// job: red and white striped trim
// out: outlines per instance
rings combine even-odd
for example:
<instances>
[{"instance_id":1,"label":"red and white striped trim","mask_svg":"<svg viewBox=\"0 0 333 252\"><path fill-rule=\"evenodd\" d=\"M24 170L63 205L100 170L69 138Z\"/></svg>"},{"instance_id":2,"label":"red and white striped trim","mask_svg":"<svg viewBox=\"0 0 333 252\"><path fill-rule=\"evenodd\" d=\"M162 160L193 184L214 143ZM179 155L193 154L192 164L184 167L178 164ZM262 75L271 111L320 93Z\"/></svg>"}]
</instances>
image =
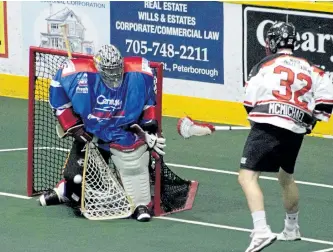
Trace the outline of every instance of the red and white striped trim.
<instances>
[{"instance_id":1,"label":"red and white striped trim","mask_svg":"<svg viewBox=\"0 0 333 252\"><path fill-rule=\"evenodd\" d=\"M319 99L315 101L316 106L318 104L332 104L333 106L333 100L325 99Z\"/></svg>"},{"instance_id":2,"label":"red and white striped trim","mask_svg":"<svg viewBox=\"0 0 333 252\"><path fill-rule=\"evenodd\" d=\"M252 103L248 101L243 101L243 104L247 106L253 107Z\"/></svg>"},{"instance_id":3,"label":"red and white striped trim","mask_svg":"<svg viewBox=\"0 0 333 252\"><path fill-rule=\"evenodd\" d=\"M249 117L249 118L254 117L279 117L283 119L296 122L297 121L287 116L279 115L274 115L262 113L256 112L250 112Z\"/></svg>"}]
</instances>

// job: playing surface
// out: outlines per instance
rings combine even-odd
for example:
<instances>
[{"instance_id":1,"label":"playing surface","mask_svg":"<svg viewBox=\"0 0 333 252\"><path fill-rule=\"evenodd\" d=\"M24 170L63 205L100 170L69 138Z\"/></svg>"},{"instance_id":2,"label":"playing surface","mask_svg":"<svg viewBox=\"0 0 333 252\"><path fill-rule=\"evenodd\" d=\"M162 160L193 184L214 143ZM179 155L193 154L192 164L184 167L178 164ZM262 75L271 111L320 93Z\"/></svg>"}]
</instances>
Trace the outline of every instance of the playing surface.
<instances>
[{"instance_id":1,"label":"playing surface","mask_svg":"<svg viewBox=\"0 0 333 252\"><path fill-rule=\"evenodd\" d=\"M35 199L24 199L4 196L4 192L26 196L27 130L27 100L0 98L0 129L1 137L0 146L1 174L0 183L1 245L0 252L63 252L122 251L145 252L214 252L228 252L235 251L244 252L249 242L249 237L252 221L242 192L237 182L237 172L244 142L248 131L219 132L211 136L194 138L185 141L176 132L176 119L163 118L163 129L167 142L166 155L165 159L171 169L183 177L199 181L199 187L193 210L154 219L148 223L140 223L134 220L92 221L75 217L70 209L63 206L58 206L43 208L38 206ZM291 243L276 242L264 251L279 252L294 252L333 251L333 169L332 140L310 137L306 137L296 166L296 179L300 182L301 206L300 223L303 241ZM283 227L284 213L278 183L267 177L260 181L265 194L266 209L269 223L274 232L280 232Z\"/></svg>"}]
</instances>

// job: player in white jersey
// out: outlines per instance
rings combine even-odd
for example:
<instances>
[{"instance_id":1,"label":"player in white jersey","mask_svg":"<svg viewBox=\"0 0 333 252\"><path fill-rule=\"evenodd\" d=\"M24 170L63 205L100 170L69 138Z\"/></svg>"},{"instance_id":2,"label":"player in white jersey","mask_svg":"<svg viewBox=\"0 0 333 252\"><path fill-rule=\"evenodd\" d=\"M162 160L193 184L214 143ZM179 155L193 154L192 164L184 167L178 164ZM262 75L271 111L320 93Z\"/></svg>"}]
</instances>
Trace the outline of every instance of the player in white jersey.
<instances>
[{"instance_id":1,"label":"player in white jersey","mask_svg":"<svg viewBox=\"0 0 333 252\"><path fill-rule=\"evenodd\" d=\"M244 192L253 218L254 228L251 235L252 240L246 252L260 251L271 244L276 240L301 240L298 223L299 201L299 193L293 178L295 164L304 136L311 132L317 121L329 121L333 106L333 87L330 80L323 70L317 67L305 59L293 56L293 52L296 40L296 33L295 28L291 23L277 22L267 31L267 49L271 53L252 68L246 86L244 105L248 113L248 117L252 126L244 147L238 180ZM266 221L263 194L258 183L258 179L261 172L267 172L278 173L278 177L282 190L284 207L286 211L285 226L284 231L275 237Z\"/></svg>"}]
</instances>

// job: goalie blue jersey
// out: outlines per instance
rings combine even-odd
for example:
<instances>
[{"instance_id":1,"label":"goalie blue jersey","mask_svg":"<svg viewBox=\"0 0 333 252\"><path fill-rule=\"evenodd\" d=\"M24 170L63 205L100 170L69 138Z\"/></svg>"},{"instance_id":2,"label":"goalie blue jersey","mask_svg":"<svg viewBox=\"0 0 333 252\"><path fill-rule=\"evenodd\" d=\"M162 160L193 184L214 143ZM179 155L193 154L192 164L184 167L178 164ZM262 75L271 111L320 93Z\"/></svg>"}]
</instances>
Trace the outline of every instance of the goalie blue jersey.
<instances>
[{"instance_id":1,"label":"goalie blue jersey","mask_svg":"<svg viewBox=\"0 0 333 252\"><path fill-rule=\"evenodd\" d=\"M96 68L92 59L74 59L66 61L57 72L50 85L50 104L54 110L62 110L72 108L75 113L80 116L85 126L85 130L105 142L109 143L113 142L120 145L129 146L135 143L137 137L131 132L127 130L130 125L135 123L140 124L155 120L155 102L154 79L149 63L146 59L139 57L124 57L124 77L122 85L117 88L110 88L104 84L102 79Z\"/></svg>"}]
</instances>

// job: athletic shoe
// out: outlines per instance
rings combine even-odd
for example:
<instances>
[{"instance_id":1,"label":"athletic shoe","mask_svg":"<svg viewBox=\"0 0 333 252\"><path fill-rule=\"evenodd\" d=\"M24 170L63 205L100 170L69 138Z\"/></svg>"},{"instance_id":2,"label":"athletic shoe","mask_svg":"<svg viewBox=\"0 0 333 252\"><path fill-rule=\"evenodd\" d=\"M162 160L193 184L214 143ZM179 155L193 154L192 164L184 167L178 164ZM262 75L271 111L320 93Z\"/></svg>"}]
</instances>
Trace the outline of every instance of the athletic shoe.
<instances>
[{"instance_id":1,"label":"athletic shoe","mask_svg":"<svg viewBox=\"0 0 333 252\"><path fill-rule=\"evenodd\" d=\"M265 248L272 244L272 243L276 241L276 235L272 233L272 232L269 226L265 227L267 228L254 230L253 231L250 236L252 238L251 242L249 246L245 252L256 252L261 251Z\"/></svg>"},{"instance_id":2,"label":"athletic shoe","mask_svg":"<svg viewBox=\"0 0 333 252\"><path fill-rule=\"evenodd\" d=\"M301 240L301 235L299 230L299 226L297 225L295 229L291 231L284 228L284 229L281 233L277 235L277 240L282 241L297 241Z\"/></svg>"},{"instance_id":3,"label":"athletic shoe","mask_svg":"<svg viewBox=\"0 0 333 252\"><path fill-rule=\"evenodd\" d=\"M134 212L133 217L137 219L138 221L142 222L146 222L150 220L151 218L151 214L150 216L149 210L147 206L145 206L141 205L137 207Z\"/></svg>"},{"instance_id":4,"label":"athletic shoe","mask_svg":"<svg viewBox=\"0 0 333 252\"><path fill-rule=\"evenodd\" d=\"M40 197L38 200L40 205L42 206L46 206L55 205L61 204L61 201L56 188L51 190L50 190L42 195Z\"/></svg>"}]
</instances>

